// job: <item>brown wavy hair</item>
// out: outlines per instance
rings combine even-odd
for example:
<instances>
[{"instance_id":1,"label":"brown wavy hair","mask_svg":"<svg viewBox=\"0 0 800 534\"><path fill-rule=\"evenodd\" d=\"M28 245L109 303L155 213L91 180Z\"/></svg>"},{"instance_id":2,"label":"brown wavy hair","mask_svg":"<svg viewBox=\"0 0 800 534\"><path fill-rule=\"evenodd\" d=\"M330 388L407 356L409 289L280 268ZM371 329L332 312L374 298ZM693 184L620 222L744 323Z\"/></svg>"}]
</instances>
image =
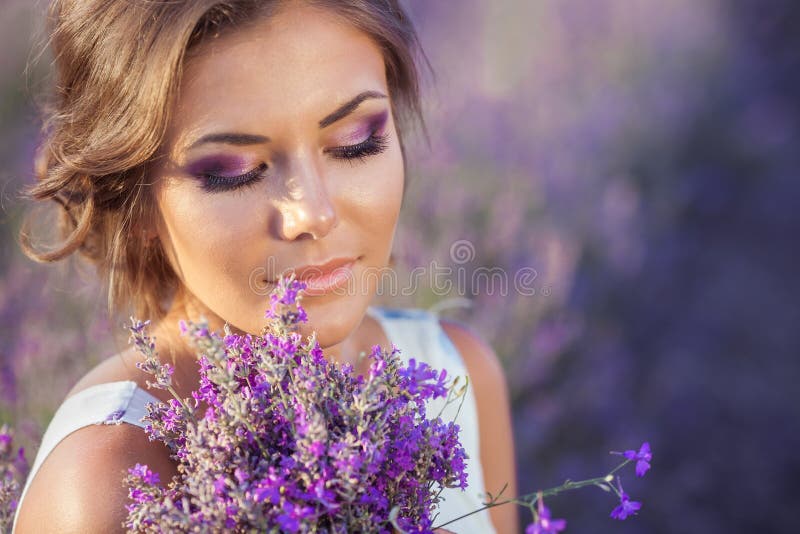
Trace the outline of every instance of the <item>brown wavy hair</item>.
<instances>
[{"instance_id":1,"label":"brown wavy hair","mask_svg":"<svg viewBox=\"0 0 800 534\"><path fill-rule=\"evenodd\" d=\"M42 137L34 158L35 183L23 190L22 197L32 201L53 201L58 212L59 245L50 251L34 251L28 227L33 213L28 211L19 232L19 244L25 255L37 262L56 262L76 253L95 267L108 291L108 315L120 317L127 313L156 321L166 315L166 301L181 282L167 260L159 240L149 240L142 230L156 215L156 206L148 180L148 167L159 152L170 117L171 104L179 90L184 60L206 39L275 13L287 0L126 0L53 0L47 13L47 29L54 67L52 89L42 106ZM370 36L382 51L404 164L403 134L415 121L428 139L420 104L420 77L416 62L422 57L432 73L412 23L398 0L307 0L310 4L330 10Z\"/></svg>"}]
</instances>

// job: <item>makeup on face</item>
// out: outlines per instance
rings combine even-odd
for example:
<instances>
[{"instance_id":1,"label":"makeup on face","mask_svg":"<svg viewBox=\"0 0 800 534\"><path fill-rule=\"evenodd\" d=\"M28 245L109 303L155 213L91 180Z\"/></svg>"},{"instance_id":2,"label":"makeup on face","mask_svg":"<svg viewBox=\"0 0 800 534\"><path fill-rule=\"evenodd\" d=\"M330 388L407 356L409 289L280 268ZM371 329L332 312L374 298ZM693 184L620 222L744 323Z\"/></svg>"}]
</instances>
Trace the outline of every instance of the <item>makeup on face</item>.
<instances>
[{"instance_id":1,"label":"makeup on face","mask_svg":"<svg viewBox=\"0 0 800 534\"><path fill-rule=\"evenodd\" d=\"M401 203L404 169L394 124L383 50L368 36L328 16L321 17L313 10L280 23L282 31L271 31L273 22L260 22L216 40L212 49L187 61L182 84L164 140L161 174L165 184L158 197L163 224L163 243L189 297L223 320L255 335L262 329L266 286L252 277L265 258L277 256L289 266L346 252L357 258L347 280L364 281L351 291L334 291L339 279L316 279L312 289L326 293L308 300L309 329L319 333L319 342L340 356L345 347L334 348L355 334L377 283L374 277L361 276L362 271L384 268L389 257Z\"/></svg>"},{"instance_id":2,"label":"makeup on face","mask_svg":"<svg viewBox=\"0 0 800 534\"><path fill-rule=\"evenodd\" d=\"M220 154L213 154L192 162L185 167L186 172L194 176L214 175L224 177L235 177L245 173L252 169L257 163L248 158L234 155Z\"/></svg>"},{"instance_id":3,"label":"makeup on face","mask_svg":"<svg viewBox=\"0 0 800 534\"><path fill-rule=\"evenodd\" d=\"M372 115L359 125L357 129L343 137L341 142L344 144L355 144L363 141L371 135L379 135L383 133L388 117L388 109L384 109L378 113Z\"/></svg>"},{"instance_id":4,"label":"makeup on face","mask_svg":"<svg viewBox=\"0 0 800 534\"><path fill-rule=\"evenodd\" d=\"M218 153L205 156L197 160L191 161L184 167L185 172L196 177L212 176L235 178L247 173L260 164L255 158L249 158L239 155ZM337 143L345 146L357 144L363 142L372 135L381 135L385 129L389 114L388 108L366 117L356 128L342 137ZM263 143L263 137L244 134L215 134L208 137L209 142L220 143L237 146Z\"/></svg>"}]
</instances>

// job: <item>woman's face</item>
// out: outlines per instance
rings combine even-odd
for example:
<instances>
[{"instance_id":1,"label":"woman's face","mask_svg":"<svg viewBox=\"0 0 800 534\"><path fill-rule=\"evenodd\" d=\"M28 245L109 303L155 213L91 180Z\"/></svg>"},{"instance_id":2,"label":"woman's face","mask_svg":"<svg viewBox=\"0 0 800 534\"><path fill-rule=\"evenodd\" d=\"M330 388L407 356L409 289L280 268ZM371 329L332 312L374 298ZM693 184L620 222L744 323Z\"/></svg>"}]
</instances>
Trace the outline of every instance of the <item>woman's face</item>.
<instances>
[{"instance_id":1,"label":"woman's face","mask_svg":"<svg viewBox=\"0 0 800 534\"><path fill-rule=\"evenodd\" d=\"M326 12L294 5L269 18L203 43L188 60L165 142L164 154L155 170L155 190L160 216L157 232L170 262L181 279L188 306L205 314L213 322L219 319L244 332L259 333L264 325L269 291L275 286L264 284L286 270L342 258L355 259L348 287L302 298L310 320L301 330L302 334L316 329L321 346L338 344L358 326L375 291L376 272L387 266L403 193L404 168L389 99L383 59L379 48L364 34Z\"/></svg>"}]
</instances>

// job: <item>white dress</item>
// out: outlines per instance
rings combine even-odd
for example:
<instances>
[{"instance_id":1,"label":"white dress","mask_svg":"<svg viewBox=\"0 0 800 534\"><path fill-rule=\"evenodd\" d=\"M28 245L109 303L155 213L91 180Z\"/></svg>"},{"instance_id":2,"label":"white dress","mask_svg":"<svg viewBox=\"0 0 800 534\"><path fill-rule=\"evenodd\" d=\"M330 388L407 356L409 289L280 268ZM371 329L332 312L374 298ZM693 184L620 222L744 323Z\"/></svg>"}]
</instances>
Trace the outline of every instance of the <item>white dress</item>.
<instances>
[{"instance_id":1,"label":"white dress","mask_svg":"<svg viewBox=\"0 0 800 534\"><path fill-rule=\"evenodd\" d=\"M47 456L60 441L79 428L91 425L128 423L143 428L142 417L147 414L146 403L160 401L132 381L120 381L91 386L66 399L61 405L47 427L19 501L12 528L13 534L22 502L34 476ZM379 321L390 343L400 349L400 356L406 363L411 357L428 364L435 369L446 369L448 380L468 374L461 356L440 325L436 314L422 309L398 309L370 306L366 313ZM480 495L485 492L482 466L480 462L478 424L476 403L470 380L470 385L460 411L455 419L460 400L445 407L441 415L444 422L455 420L461 429L459 436L467 455L468 488L463 491L459 488L446 488L442 491L438 514L433 523L438 525L482 507ZM487 509L443 527L458 534L496 534ZM442 409L444 398L431 399L426 407L426 416L433 419Z\"/></svg>"}]
</instances>

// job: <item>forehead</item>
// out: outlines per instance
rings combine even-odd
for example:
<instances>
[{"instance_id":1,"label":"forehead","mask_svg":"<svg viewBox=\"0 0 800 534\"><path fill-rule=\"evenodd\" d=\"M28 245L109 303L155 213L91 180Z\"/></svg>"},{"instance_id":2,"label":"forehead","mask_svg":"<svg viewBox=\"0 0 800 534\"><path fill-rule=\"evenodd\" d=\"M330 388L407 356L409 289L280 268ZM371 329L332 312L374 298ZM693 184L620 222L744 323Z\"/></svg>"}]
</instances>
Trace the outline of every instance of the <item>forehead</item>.
<instances>
[{"instance_id":1,"label":"forehead","mask_svg":"<svg viewBox=\"0 0 800 534\"><path fill-rule=\"evenodd\" d=\"M300 6L286 8L271 17L256 20L246 26L227 28L220 37L201 43L186 60L181 88L176 101L169 135L187 137L210 126L236 125L240 128L253 128L253 133L294 125L317 126L317 121L346 100L365 90L386 91L385 67L380 49L367 35L334 14L315 8Z\"/></svg>"}]
</instances>

